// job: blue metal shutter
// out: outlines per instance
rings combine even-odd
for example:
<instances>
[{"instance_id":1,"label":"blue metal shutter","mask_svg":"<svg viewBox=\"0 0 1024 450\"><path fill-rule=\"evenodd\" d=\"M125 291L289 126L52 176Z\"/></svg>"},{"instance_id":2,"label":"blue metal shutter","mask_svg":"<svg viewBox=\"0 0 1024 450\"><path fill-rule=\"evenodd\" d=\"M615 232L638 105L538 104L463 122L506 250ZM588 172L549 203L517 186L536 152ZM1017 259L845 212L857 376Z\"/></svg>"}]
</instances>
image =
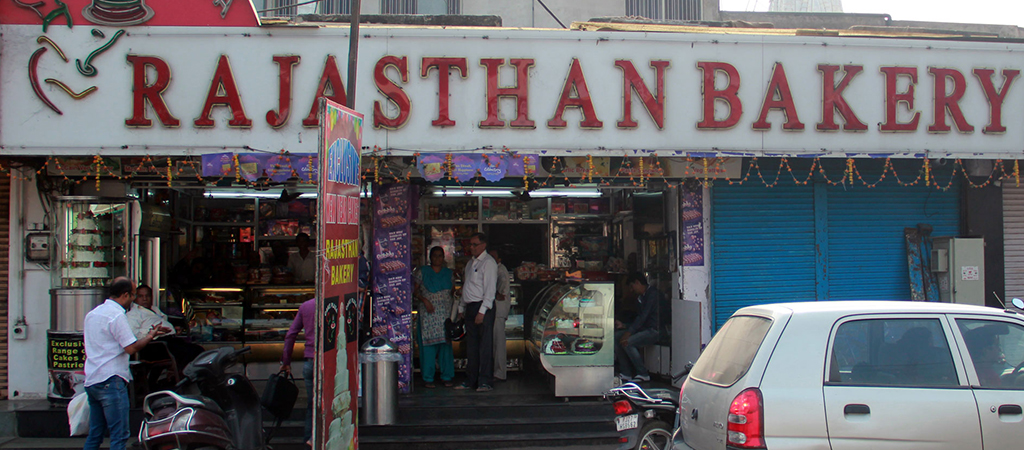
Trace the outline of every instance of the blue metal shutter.
<instances>
[{"instance_id":1,"label":"blue metal shutter","mask_svg":"<svg viewBox=\"0 0 1024 450\"><path fill-rule=\"evenodd\" d=\"M715 331L738 309L750 305L815 299L815 228L813 188L809 186L780 186L768 189L762 184L729 185L725 182L717 182L712 190L712 289L714 324Z\"/></svg>"},{"instance_id":2,"label":"blue metal shutter","mask_svg":"<svg viewBox=\"0 0 1024 450\"><path fill-rule=\"evenodd\" d=\"M954 182L951 188L945 191L923 186L923 182L915 186L900 186L887 180L886 184L869 189L861 185L847 191L843 185L827 187L827 230L828 234L826 279L828 292L819 300L907 300L911 298L904 228L927 224L933 227L932 236L956 236L959 232L959 182ZM878 176L865 176L866 179L877 180ZM947 185L948 176L941 185Z\"/></svg>"}]
</instances>

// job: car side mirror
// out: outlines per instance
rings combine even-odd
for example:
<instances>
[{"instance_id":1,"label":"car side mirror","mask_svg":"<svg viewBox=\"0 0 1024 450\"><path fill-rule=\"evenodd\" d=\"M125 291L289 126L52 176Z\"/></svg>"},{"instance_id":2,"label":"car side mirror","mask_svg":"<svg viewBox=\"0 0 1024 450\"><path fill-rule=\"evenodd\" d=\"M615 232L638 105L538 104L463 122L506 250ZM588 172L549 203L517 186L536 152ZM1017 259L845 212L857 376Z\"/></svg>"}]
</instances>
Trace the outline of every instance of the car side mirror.
<instances>
[{"instance_id":1,"label":"car side mirror","mask_svg":"<svg viewBox=\"0 0 1024 450\"><path fill-rule=\"evenodd\" d=\"M1011 299L1011 304L1016 308L1024 310L1024 300L1023 300L1019 298L1015 298Z\"/></svg>"}]
</instances>

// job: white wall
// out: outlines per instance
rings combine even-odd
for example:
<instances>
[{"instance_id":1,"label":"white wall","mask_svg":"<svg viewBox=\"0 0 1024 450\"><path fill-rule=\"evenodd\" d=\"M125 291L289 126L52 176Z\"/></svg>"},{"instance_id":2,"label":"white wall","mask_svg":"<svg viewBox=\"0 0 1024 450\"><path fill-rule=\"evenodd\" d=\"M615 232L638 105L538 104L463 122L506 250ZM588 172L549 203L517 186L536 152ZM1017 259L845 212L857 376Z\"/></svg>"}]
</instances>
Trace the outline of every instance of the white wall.
<instances>
[{"instance_id":1,"label":"white wall","mask_svg":"<svg viewBox=\"0 0 1024 450\"><path fill-rule=\"evenodd\" d=\"M481 1L463 0L463 14L470 15L498 15L502 17L502 26L509 27L561 28L558 24L537 0L485 0ZM625 0L543 0L557 18L567 27L574 21L587 21L594 17L615 16L621 16L625 14Z\"/></svg>"},{"instance_id":2,"label":"white wall","mask_svg":"<svg viewBox=\"0 0 1024 450\"><path fill-rule=\"evenodd\" d=\"M45 221L34 178L26 181L12 178L11 187L9 269L10 284L9 297L9 327L13 328L23 315L27 326L27 340L16 339L9 329L8 369L9 373L9 394L11 399L26 399L45 398L47 388L46 333L50 326L50 301L49 290L51 283L49 270L35 263L27 263L24 258L24 236L34 223L39 229Z\"/></svg>"},{"instance_id":3,"label":"white wall","mask_svg":"<svg viewBox=\"0 0 1024 450\"><path fill-rule=\"evenodd\" d=\"M682 245L683 235L680 209L682 188L675 190L678 195L673 197L673 202L669 209L670 221L677 232L677 258L679 266L673 280L672 317L672 374L680 372L687 363L696 361L700 354L700 350L710 337L710 326L708 302L709 277L707 246L705 246L705 266L682 266ZM709 190L704 188L702 194L704 211L703 215L705 242L709 242L708 236L710 208L708 198Z\"/></svg>"}]
</instances>

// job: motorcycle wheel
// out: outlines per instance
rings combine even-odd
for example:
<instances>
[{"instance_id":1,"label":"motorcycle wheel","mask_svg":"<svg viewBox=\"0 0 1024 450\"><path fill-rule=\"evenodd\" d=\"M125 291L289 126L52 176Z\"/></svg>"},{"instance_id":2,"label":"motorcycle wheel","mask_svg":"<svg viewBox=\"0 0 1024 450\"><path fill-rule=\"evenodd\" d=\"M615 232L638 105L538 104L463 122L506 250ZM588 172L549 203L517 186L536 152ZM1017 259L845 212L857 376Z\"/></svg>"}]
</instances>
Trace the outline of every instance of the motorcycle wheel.
<instances>
[{"instance_id":1,"label":"motorcycle wheel","mask_svg":"<svg viewBox=\"0 0 1024 450\"><path fill-rule=\"evenodd\" d=\"M664 422L655 420L644 425L639 434L640 438L637 446L637 450L665 450L671 447L671 433L669 429L669 425Z\"/></svg>"}]
</instances>

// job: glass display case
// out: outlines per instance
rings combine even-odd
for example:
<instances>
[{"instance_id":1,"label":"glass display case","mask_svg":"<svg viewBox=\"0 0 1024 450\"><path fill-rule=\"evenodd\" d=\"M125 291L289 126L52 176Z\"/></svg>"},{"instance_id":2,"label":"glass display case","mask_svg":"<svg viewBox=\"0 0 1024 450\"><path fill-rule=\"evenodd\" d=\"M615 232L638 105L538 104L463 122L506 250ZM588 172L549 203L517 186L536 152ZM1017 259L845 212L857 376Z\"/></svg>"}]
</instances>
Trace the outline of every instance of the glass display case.
<instances>
[{"instance_id":1,"label":"glass display case","mask_svg":"<svg viewBox=\"0 0 1024 450\"><path fill-rule=\"evenodd\" d=\"M214 343L231 343L243 341L243 316L246 294L245 289L236 287L208 287L183 291L186 315L190 309L192 318L189 324L189 331L193 341L203 344Z\"/></svg>"},{"instance_id":2,"label":"glass display case","mask_svg":"<svg viewBox=\"0 0 1024 450\"><path fill-rule=\"evenodd\" d=\"M528 345L531 355L539 360L546 371L554 377L555 394L560 397L600 395L612 387L614 378L614 282L582 282L578 283L555 283L540 292L534 299L529 309L531 318Z\"/></svg>"},{"instance_id":3,"label":"glass display case","mask_svg":"<svg viewBox=\"0 0 1024 450\"><path fill-rule=\"evenodd\" d=\"M57 278L53 283L54 288L103 288L113 277L129 275L127 263L130 250L129 240L130 202L125 199L108 199L92 197L60 197L54 225L59 270L53 272Z\"/></svg>"},{"instance_id":4,"label":"glass display case","mask_svg":"<svg viewBox=\"0 0 1024 450\"><path fill-rule=\"evenodd\" d=\"M250 288L251 296L251 302L245 316L245 342L258 342L283 341L297 313L299 306L307 300L315 297L315 286L261 286Z\"/></svg>"},{"instance_id":5,"label":"glass display case","mask_svg":"<svg viewBox=\"0 0 1024 450\"><path fill-rule=\"evenodd\" d=\"M266 286L206 288L185 291L186 310L191 309L193 317L189 327L193 339L201 344L230 343L239 342L249 344L257 343L282 342L301 304L305 301L315 296L315 286Z\"/></svg>"}]
</instances>

